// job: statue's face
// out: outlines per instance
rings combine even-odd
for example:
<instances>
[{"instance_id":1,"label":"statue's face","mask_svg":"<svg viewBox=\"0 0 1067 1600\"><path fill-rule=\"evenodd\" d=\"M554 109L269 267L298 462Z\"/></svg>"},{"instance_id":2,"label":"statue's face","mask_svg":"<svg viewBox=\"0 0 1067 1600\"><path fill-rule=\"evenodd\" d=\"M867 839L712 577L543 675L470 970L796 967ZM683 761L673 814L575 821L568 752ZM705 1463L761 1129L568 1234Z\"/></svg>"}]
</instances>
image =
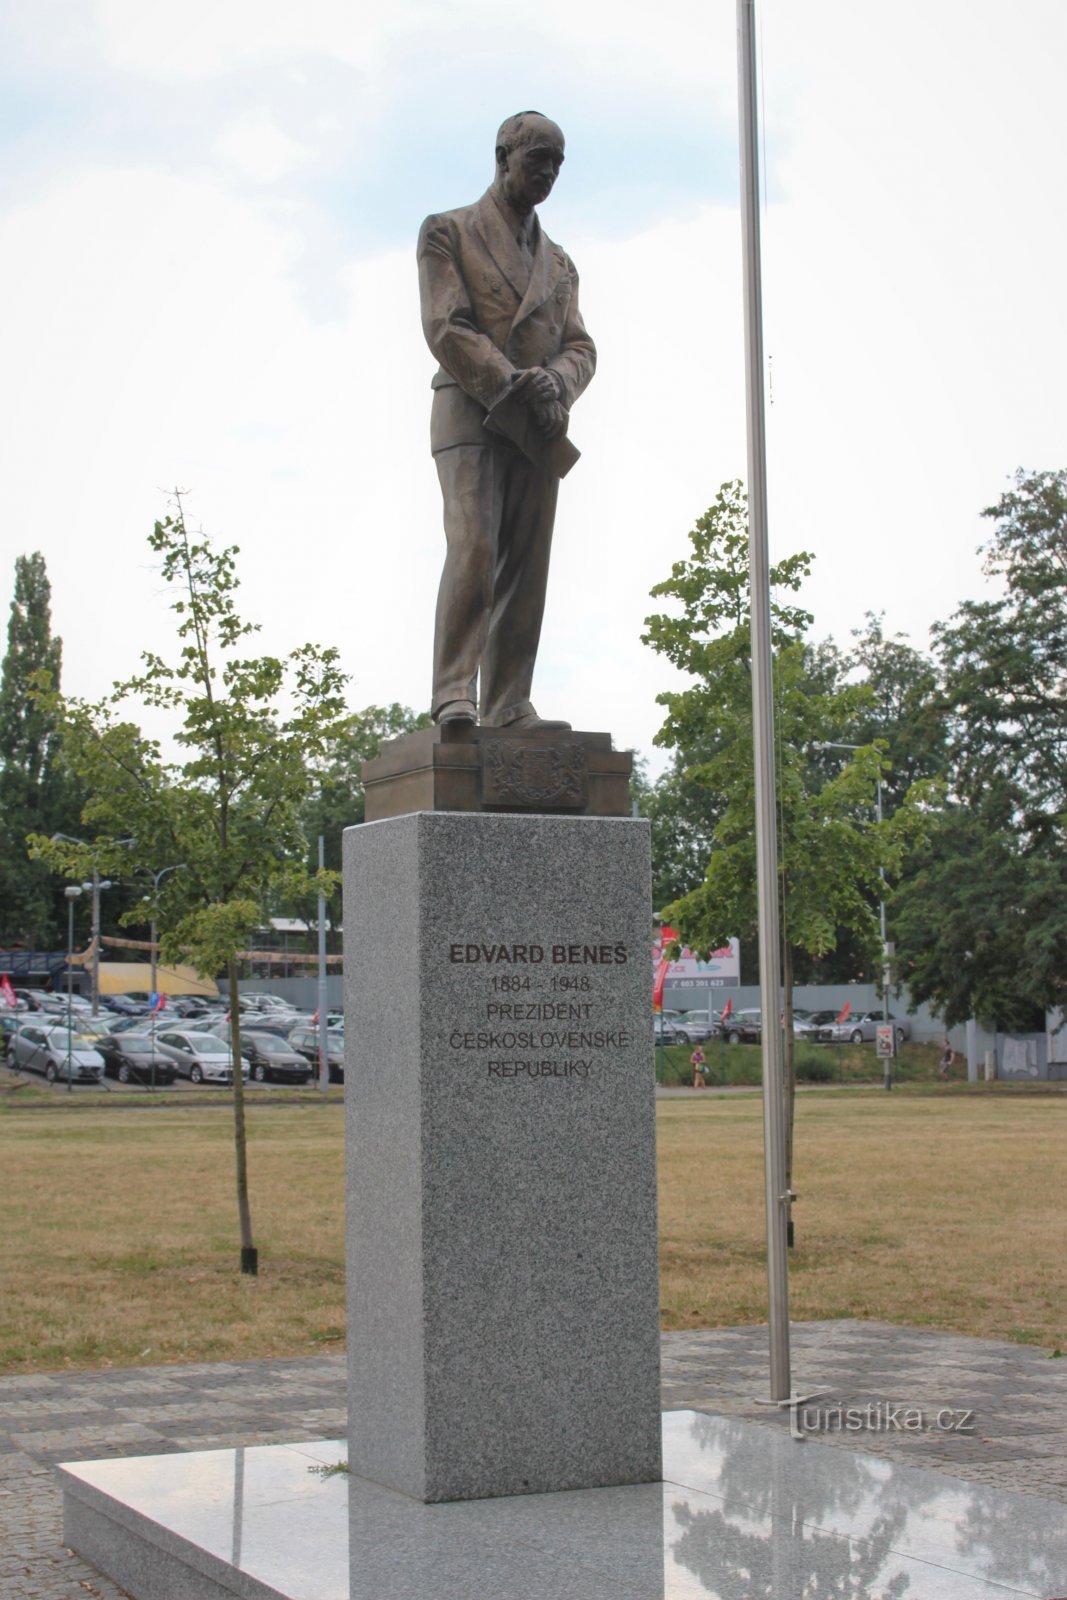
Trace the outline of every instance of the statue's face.
<instances>
[{"instance_id":1,"label":"statue's face","mask_svg":"<svg viewBox=\"0 0 1067 1600\"><path fill-rule=\"evenodd\" d=\"M503 190L507 201L518 214L524 215L546 199L552 190L564 159L564 143L562 134L555 124L543 119L530 127L528 139L506 154L498 150L498 163Z\"/></svg>"}]
</instances>

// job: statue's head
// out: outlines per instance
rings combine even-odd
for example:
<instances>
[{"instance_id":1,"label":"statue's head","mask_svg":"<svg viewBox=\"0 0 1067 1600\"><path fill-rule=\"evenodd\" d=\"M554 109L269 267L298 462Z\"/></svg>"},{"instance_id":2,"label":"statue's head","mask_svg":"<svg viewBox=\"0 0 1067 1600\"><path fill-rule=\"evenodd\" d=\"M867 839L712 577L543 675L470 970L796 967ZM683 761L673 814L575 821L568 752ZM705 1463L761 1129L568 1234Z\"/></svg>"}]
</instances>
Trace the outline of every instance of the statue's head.
<instances>
[{"instance_id":1,"label":"statue's head","mask_svg":"<svg viewBox=\"0 0 1067 1600\"><path fill-rule=\"evenodd\" d=\"M524 215L547 198L553 187L564 159L564 139L560 127L537 111L526 111L507 118L498 131L496 145L496 180L509 204L519 215Z\"/></svg>"}]
</instances>

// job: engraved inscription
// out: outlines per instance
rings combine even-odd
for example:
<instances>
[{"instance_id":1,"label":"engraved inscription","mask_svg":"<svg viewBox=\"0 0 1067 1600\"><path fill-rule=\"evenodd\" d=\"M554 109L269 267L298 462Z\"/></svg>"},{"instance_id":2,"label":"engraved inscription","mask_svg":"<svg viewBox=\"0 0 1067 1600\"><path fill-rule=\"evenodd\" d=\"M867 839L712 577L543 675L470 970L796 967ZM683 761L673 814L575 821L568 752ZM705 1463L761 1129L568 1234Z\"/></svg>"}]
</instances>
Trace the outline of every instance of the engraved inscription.
<instances>
[{"instance_id":1,"label":"engraved inscription","mask_svg":"<svg viewBox=\"0 0 1067 1600\"><path fill-rule=\"evenodd\" d=\"M455 1017L446 1036L448 1050L478 1066L478 1070L497 1080L596 1080L609 1071L614 1058L635 1044L634 1030L618 1021L613 1000L613 970L629 965L631 950L627 942L602 936L570 942L505 941L486 939L449 939L440 952L450 967L466 968L469 1000Z\"/></svg>"},{"instance_id":2,"label":"engraved inscription","mask_svg":"<svg viewBox=\"0 0 1067 1600\"><path fill-rule=\"evenodd\" d=\"M562 809L583 809L588 803L587 753L584 746L575 742L542 745L502 738L485 741L482 746L482 800L484 805L507 805Z\"/></svg>"}]
</instances>

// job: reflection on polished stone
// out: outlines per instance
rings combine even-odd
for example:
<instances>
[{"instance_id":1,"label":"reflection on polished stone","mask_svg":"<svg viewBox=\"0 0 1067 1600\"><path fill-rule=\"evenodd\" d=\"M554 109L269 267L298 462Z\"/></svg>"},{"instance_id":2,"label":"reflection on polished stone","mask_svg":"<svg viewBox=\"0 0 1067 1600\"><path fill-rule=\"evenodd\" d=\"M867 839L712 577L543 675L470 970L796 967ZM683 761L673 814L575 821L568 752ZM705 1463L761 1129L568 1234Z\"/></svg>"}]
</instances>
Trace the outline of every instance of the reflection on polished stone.
<instances>
[{"instance_id":1,"label":"reflection on polished stone","mask_svg":"<svg viewBox=\"0 0 1067 1600\"><path fill-rule=\"evenodd\" d=\"M1067 1534L1060 1505L788 1436L752 1423L676 1411L664 1417L665 1483L429 1506L363 1481L316 1471L344 1459L343 1441L82 1463L60 1469L74 1547L140 1600L174 1600L176 1561L195 1571L197 1596L287 1597L296 1600L604 1600L812 1600L990 1600L1012 1594L1045 1597L1067 1590Z\"/></svg>"}]
</instances>

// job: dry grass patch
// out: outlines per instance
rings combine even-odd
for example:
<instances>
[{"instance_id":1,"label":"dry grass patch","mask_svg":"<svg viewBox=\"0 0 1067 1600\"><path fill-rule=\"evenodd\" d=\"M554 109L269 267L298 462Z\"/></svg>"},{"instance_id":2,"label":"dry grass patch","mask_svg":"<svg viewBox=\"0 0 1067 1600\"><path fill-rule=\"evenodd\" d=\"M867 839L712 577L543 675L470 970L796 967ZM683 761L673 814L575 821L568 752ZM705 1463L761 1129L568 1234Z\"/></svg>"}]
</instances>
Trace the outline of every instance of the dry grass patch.
<instances>
[{"instance_id":1,"label":"dry grass patch","mask_svg":"<svg viewBox=\"0 0 1067 1600\"><path fill-rule=\"evenodd\" d=\"M790 1254L791 1312L796 1319L858 1317L1063 1347L1067 1342L1067 1274L1063 1246L1063 1210L1067 1179L1067 1098L869 1093L806 1095L798 1099L795 1173L797 1246ZM664 1326L673 1328L764 1321L766 1312L761 1104L756 1098L709 1099L660 1103L661 1272Z\"/></svg>"},{"instance_id":2,"label":"dry grass patch","mask_svg":"<svg viewBox=\"0 0 1067 1600\"><path fill-rule=\"evenodd\" d=\"M300 1355L343 1348L343 1119L338 1104L251 1108L250 1179L261 1275L239 1276L230 1107L224 1103L140 1110L52 1108L0 1116L0 1369L8 1372ZM1067 1175L1067 1098L848 1092L803 1095L798 1103L797 1247L790 1256L792 1307L795 1318L868 1317L1051 1345L1067 1345L1062 1209ZM764 1321L766 1316L761 1109L758 1097L709 1096L659 1103L663 1325L673 1328Z\"/></svg>"},{"instance_id":3,"label":"dry grass patch","mask_svg":"<svg viewBox=\"0 0 1067 1600\"><path fill-rule=\"evenodd\" d=\"M231 1107L116 1112L90 1110L8 1116L0 1124L0 1168L4 1175L3 1235L0 1245L0 1367L7 1371L292 1355L342 1347L344 1335L343 1204L343 1117L336 1105L252 1112L249 1160L252 1211L261 1265L259 1278L240 1277L238 1266Z\"/></svg>"}]
</instances>

